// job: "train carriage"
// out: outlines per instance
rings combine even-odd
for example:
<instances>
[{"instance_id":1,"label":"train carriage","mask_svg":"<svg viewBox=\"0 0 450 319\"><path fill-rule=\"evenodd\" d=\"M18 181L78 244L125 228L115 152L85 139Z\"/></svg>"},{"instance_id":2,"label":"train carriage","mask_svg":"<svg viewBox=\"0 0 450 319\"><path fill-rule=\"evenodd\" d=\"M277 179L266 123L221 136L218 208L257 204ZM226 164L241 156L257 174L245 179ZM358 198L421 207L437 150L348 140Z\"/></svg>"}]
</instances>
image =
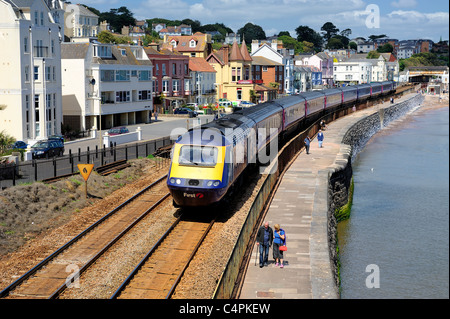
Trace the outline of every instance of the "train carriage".
<instances>
[{"instance_id":1,"label":"train carriage","mask_svg":"<svg viewBox=\"0 0 450 319\"><path fill-rule=\"evenodd\" d=\"M358 101L362 101L367 99L371 97L372 89L371 85L367 84L356 85L357 89L357 99Z\"/></svg>"},{"instance_id":2,"label":"train carriage","mask_svg":"<svg viewBox=\"0 0 450 319\"><path fill-rule=\"evenodd\" d=\"M378 97L382 92L382 85L379 83L370 83L372 90L371 97L374 98Z\"/></svg>"},{"instance_id":3,"label":"train carriage","mask_svg":"<svg viewBox=\"0 0 450 319\"><path fill-rule=\"evenodd\" d=\"M257 135L257 152L260 153L265 152L266 148L274 139L278 139L279 135L283 129L283 108L277 103L271 101L248 108L245 108L235 113L247 117L255 122L255 128Z\"/></svg>"},{"instance_id":4,"label":"train carriage","mask_svg":"<svg viewBox=\"0 0 450 319\"><path fill-rule=\"evenodd\" d=\"M394 82L390 81L386 81L381 83L382 93L382 95L387 95L391 93L394 89Z\"/></svg>"},{"instance_id":5,"label":"train carriage","mask_svg":"<svg viewBox=\"0 0 450 319\"><path fill-rule=\"evenodd\" d=\"M311 92L305 92L300 94L299 96L300 96L306 100L306 116L322 111L325 109L325 95L320 91L313 91Z\"/></svg>"},{"instance_id":6,"label":"train carriage","mask_svg":"<svg viewBox=\"0 0 450 319\"><path fill-rule=\"evenodd\" d=\"M342 91L343 99L343 103L344 105L348 104L352 104L357 101L358 95L358 90L356 86L346 86L338 89Z\"/></svg>"},{"instance_id":7,"label":"train carriage","mask_svg":"<svg viewBox=\"0 0 450 319\"><path fill-rule=\"evenodd\" d=\"M293 95L288 97L273 101L283 108L284 112L283 123L283 131L289 131L296 127L300 121L305 117L305 109L306 99L298 95Z\"/></svg>"},{"instance_id":8,"label":"train carriage","mask_svg":"<svg viewBox=\"0 0 450 319\"><path fill-rule=\"evenodd\" d=\"M323 92L325 96L325 108L327 109L334 108L338 106L342 105L342 91L338 89L328 89L321 92Z\"/></svg>"}]
</instances>

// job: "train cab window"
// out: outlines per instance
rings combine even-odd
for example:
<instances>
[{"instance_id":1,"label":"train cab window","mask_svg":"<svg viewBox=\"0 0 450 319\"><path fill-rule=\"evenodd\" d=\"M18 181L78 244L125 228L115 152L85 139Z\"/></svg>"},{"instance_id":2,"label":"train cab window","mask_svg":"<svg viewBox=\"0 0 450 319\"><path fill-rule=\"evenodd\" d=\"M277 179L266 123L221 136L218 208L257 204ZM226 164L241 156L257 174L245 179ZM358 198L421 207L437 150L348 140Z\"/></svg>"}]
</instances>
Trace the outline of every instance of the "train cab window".
<instances>
[{"instance_id":1,"label":"train cab window","mask_svg":"<svg viewBox=\"0 0 450 319\"><path fill-rule=\"evenodd\" d=\"M214 166L217 164L218 150L216 147L204 146L195 146L188 145L181 147L179 159L179 164L182 165L193 166L191 165L200 166Z\"/></svg>"}]
</instances>

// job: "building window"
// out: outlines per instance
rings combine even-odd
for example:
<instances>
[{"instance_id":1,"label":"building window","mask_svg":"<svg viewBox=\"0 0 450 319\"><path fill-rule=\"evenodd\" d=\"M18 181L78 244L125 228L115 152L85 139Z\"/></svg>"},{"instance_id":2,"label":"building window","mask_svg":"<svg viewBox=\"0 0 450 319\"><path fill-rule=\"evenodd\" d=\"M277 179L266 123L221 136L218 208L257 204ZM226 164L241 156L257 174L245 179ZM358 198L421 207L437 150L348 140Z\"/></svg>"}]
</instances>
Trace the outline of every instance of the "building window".
<instances>
[{"instance_id":1,"label":"building window","mask_svg":"<svg viewBox=\"0 0 450 319\"><path fill-rule=\"evenodd\" d=\"M162 90L164 92L168 92L169 90L169 81L167 80L163 80L162 83L162 87L163 85Z\"/></svg>"},{"instance_id":2,"label":"building window","mask_svg":"<svg viewBox=\"0 0 450 319\"><path fill-rule=\"evenodd\" d=\"M130 81L130 71L128 70L117 70L116 73L115 80L120 82L121 81Z\"/></svg>"},{"instance_id":3,"label":"building window","mask_svg":"<svg viewBox=\"0 0 450 319\"><path fill-rule=\"evenodd\" d=\"M176 63L172 64L172 74L175 75L176 75L176 64L174 64Z\"/></svg>"},{"instance_id":4,"label":"building window","mask_svg":"<svg viewBox=\"0 0 450 319\"><path fill-rule=\"evenodd\" d=\"M152 91L148 90L142 90L144 91L139 91L139 97L138 95L139 101L151 100L152 98Z\"/></svg>"},{"instance_id":5,"label":"building window","mask_svg":"<svg viewBox=\"0 0 450 319\"><path fill-rule=\"evenodd\" d=\"M190 49L191 48L195 48L196 46L196 41L192 39L189 44Z\"/></svg>"},{"instance_id":6,"label":"building window","mask_svg":"<svg viewBox=\"0 0 450 319\"><path fill-rule=\"evenodd\" d=\"M106 82L114 82L115 80L115 71L113 70L101 70L100 75L101 81Z\"/></svg>"},{"instance_id":7,"label":"building window","mask_svg":"<svg viewBox=\"0 0 450 319\"><path fill-rule=\"evenodd\" d=\"M232 82L236 82L236 68L234 67L232 67Z\"/></svg>"},{"instance_id":8,"label":"building window","mask_svg":"<svg viewBox=\"0 0 450 319\"><path fill-rule=\"evenodd\" d=\"M24 52L27 53L28 53L28 37L25 37L24 40Z\"/></svg>"},{"instance_id":9,"label":"building window","mask_svg":"<svg viewBox=\"0 0 450 319\"><path fill-rule=\"evenodd\" d=\"M150 71L139 71L139 81L150 81Z\"/></svg>"},{"instance_id":10,"label":"building window","mask_svg":"<svg viewBox=\"0 0 450 319\"><path fill-rule=\"evenodd\" d=\"M44 25L44 12L40 12L40 21L41 25Z\"/></svg>"},{"instance_id":11,"label":"building window","mask_svg":"<svg viewBox=\"0 0 450 319\"><path fill-rule=\"evenodd\" d=\"M237 100L242 100L242 90L241 89L237 89Z\"/></svg>"},{"instance_id":12,"label":"building window","mask_svg":"<svg viewBox=\"0 0 450 319\"><path fill-rule=\"evenodd\" d=\"M34 80L37 81L39 80L39 66L34 66Z\"/></svg>"},{"instance_id":13,"label":"building window","mask_svg":"<svg viewBox=\"0 0 450 319\"><path fill-rule=\"evenodd\" d=\"M25 66L25 82L29 82L29 66Z\"/></svg>"},{"instance_id":14,"label":"building window","mask_svg":"<svg viewBox=\"0 0 450 319\"><path fill-rule=\"evenodd\" d=\"M130 102L130 92L128 91L120 91L116 92L116 102Z\"/></svg>"},{"instance_id":15,"label":"building window","mask_svg":"<svg viewBox=\"0 0 450 319\"><path fill-rule=\"evenodd\" d=\"M173 80L172 85L173 83L173 91L179 91L180 89L179 80Z\"/></svg>"},{"instance_id":16,"label":"building window","mask_svg":"<svg viewBox=\"0 0 450 319\"><path fill-rule=\"evenodd\" d=\"M166 64L162 64L162 74L163 76L167 75L166 70Z\"/></svg>"},{"instance_id":17,"label":"building window","mask_svg":"<svg viewBox=\"0 0 450 319\"><path fill-rule=\"evenodd\" d=\"M38 13L36 10L34 13L34 24L36 24L37 26L38 22Z\"/></svg>"},{"instance_id":18,"label":"building window","mask_svg":"<svg viewBox=\"0 0 450 319\"><path fill-rule=\"evenodd\" d=\"M268 67L266 66L262 66L262 70L263 72L267 72L268 71Z\"/></svg>"}]
</instances>

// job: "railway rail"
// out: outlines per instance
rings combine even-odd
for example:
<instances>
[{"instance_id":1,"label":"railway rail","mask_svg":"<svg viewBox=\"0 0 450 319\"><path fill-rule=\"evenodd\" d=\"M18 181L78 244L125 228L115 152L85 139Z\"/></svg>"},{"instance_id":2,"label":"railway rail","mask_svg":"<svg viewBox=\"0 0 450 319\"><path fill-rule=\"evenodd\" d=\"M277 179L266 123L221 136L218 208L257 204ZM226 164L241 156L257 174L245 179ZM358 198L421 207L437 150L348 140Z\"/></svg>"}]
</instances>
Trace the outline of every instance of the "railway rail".
<instances>
[{"instance_id":1,"label":"railway rail","mask_svg":"<svg viewBox=\"0 0 450 319\"><path fill-rule=\"evenodd\" d=\"M29 298L42 299L46 298L51 299L56 298L68 287L87 269L115 243L129 231L141 220L151 212L170 196L165 185L167 174L118 206L57 250L6 288L0 292L0 298Z\"/></svg>"},{"instance_id":2,"label":"railway rail","mask_svg":"<svg viewBox=\"0 0 450 319\"><path fill-rule=\"evenodd\" d=\"M217 216L213 218L209 216L203 221L197 216L193 219L188 218L189 212L181 215L170 227L157 242L113 295L110 299L170 299L184 273L201 245L214 224Z\"/></svg>"}]
</instances>

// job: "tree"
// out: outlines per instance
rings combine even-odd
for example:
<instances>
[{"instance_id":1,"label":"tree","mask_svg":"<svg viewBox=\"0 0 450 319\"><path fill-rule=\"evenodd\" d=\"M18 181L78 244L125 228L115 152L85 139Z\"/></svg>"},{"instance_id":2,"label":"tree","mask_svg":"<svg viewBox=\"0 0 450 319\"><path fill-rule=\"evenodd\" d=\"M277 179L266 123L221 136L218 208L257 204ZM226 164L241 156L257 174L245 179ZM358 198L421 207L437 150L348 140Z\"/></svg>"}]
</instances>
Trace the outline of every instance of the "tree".
<instances>
[{"instance_id":1,"label":"tree","mask_svg":"<svg viewBox=\"0 0 450 319\"><path fill-rule=\"evenodd\" d=\"M386 37L388 37L384 34L380 35L373 35L369 36L369 39L373 42L378 39Z\"/></svg>"},{"instance_id":2,"label":"tree","mask_svg":"<svg viewBox=\"0 0 450 319\"><path fill-rule=\"evenodd\" d=\"M1 131L0 134L0 153L2 153L6 150L8 146L16 142L16 139L13 137L7 134L6 131Z\"/></svg>"},{"instance_id":3,"label":"tree","mask_svg":"<svg viewBox=\"0 0 450 319\"><path fill-rule=\"evenodd\" d=\"M339 32L339 30L334 24L330 22L326 22L322 27L321 29L323 36L323 37L327 42Z\"/></svg>"},{"instance_id":4,"label":"tree","mask_svg":"<svg viewBox=\"0 0 450 319\"><path fill-rule=\"evenodd\" d=\"M112 9L108 12L103 12L100 14L99 21L107 20L110 24L112 29L116 32L121 32L123 26L130 26L135 25L136 21L132 13L127 7L123 6L117 9Z\"/></svg>"},{"instance_id":5,"label":"tree","mask_svg":"<svg viewBox=\"0 0 450 319\"><path fill-rule=\"evenodd\" d=\"M299 54L297 53L303 52L303 45L295 39L287 35L281 35L283 36L278 36L278 40L281 40L283 43L283 47L287 49L294 50L294 54Z\"/></svg>"},{"instance_id":6,"label":"tree","mask_svg":"<svg viewBox=\"0 0 450 319\"><path fill-rule=\"evenodd\" d=\"M289 36L290 38L290 33L287 31L281 31L278 35L278 37L285 36Z\"/></svg>"},{"instance_id":7,"label":"tree","mask_svg":"<svg viewBox=\"0 0 450 319\"><path fill-rule=\"evenodd\" d=\"M320 51L322 47L323 44L323 40L319 33L307 26L300 26L295 29L295 30L297 34L297 41L300 42L305 42L312 43L315 50Z\"/></svg>"},{"instance_id":8,"label":"tree","mask_svg":"<svg viewBox=\"0 0 450 319\"><path fill-rule=\"evenodd\" d=\"M351 49L352 49L356 51L357 49L357 43L352 41L352 42L349 43L350 50Z\"/></svg>"},{"instance_id":9,"label":"tree","mask_svg":"<svg viewBox=\"0 0 450 319\"><path fill-rule=\"evenodd\" d=\"M376 51L370 51L367 56L366 58L369 59L378 59L380 57L380 53Z\"/></svg>"},{"instance_id":10,"label":"tree","mask_svg":"<svg viewBox=\"0 0 450 319\"><path fill-rule=\"evenodd\" d=\"M327 48L330 49L340 49L345 48L345 47L341 40L337 38L332 38L328 41L327 46Z\"/></svg>"},{"instance_id":11,"label":"tree","mask_svg":"<svg viewBox=\"0 0 450 319\"><path fill-rule=\"evenodd\" d=\"M239 34L244 38L247 43L251 43L253 39L254 40L264 40L266 39L266 35L264 31L260 26L252 24L253 23L247 23L244 27L240 28L237 32Z\"/></svg>"},{"instance_id":12,"label":"tree","mask_svg":"<svg viewBox=\"0 0 450 319\"><path fill-rule=\"evenodd\" d=\"M389 43L385 43L387 44L382 45L384 46L378 47L377 52L382 53L392 53L394 51L394 47Z\"/></svg>"}]
</instances>

